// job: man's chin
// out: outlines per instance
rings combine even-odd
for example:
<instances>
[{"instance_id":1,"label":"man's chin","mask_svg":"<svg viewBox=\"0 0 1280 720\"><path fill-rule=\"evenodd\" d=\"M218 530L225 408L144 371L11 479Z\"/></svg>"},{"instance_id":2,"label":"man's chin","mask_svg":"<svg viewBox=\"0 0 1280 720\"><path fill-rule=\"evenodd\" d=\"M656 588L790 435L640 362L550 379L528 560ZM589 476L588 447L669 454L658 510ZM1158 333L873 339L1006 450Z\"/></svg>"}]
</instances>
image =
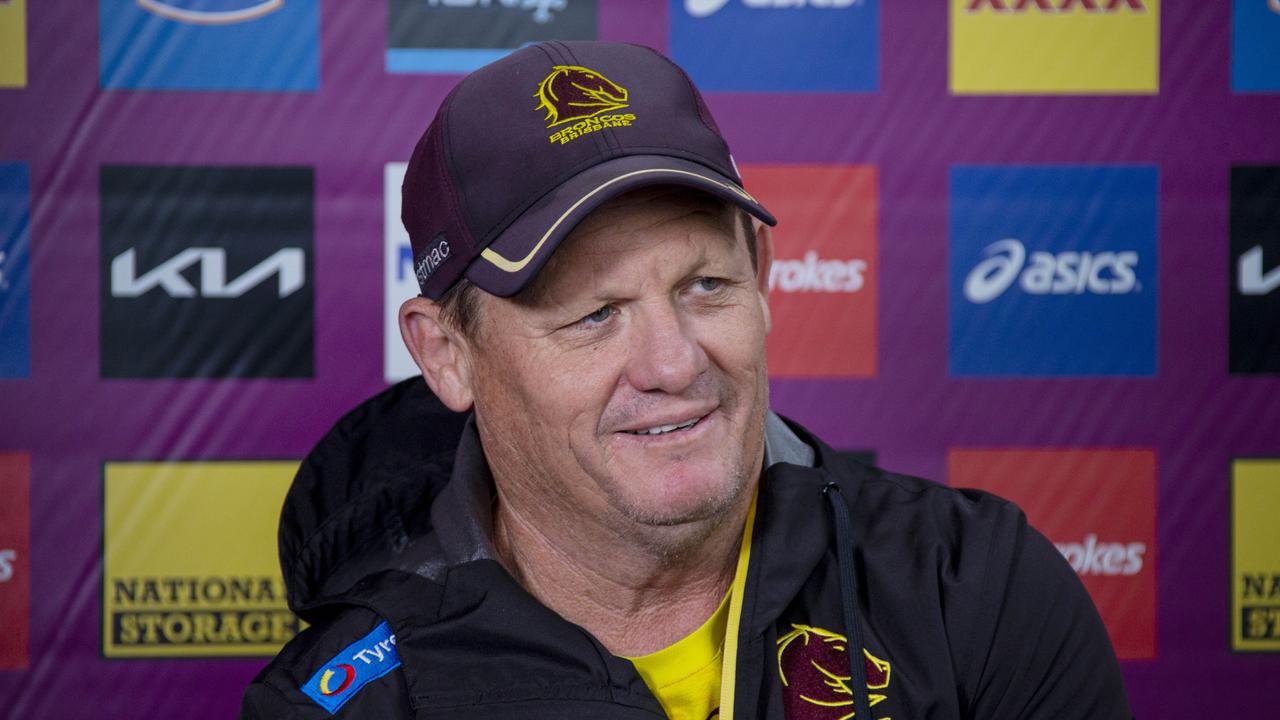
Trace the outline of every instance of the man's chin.
<instances>
[{"instance_id":1,"label":"man's chin","mask_svg":"<svg viewBox=\"0 0 1280 720\"><path fill-rule=\"evenodd\" d=\"M629 519L638 524L654 527L674 527L718 521L734 509L736 502L741 498L745 483L738 472L719 470L713 475L683 472L665 475L661 480L638 487L619 488L619 492L613 499L615 506ZM649 490L642 494L635 490Z\"/></svg>"}]
</instances>

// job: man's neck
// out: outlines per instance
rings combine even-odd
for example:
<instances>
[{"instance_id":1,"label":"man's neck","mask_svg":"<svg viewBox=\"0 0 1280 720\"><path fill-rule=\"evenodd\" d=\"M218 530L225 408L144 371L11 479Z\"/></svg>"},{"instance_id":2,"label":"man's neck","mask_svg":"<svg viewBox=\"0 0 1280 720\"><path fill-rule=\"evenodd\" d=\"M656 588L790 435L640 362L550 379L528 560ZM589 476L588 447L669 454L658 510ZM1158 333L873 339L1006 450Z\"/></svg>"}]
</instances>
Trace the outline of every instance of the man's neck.
<instances>
[{"instance_id":1,"label":"man's neck","mask_svg":"<svg viewBox=\"0 0 1280 720\"><path fill-rule=\"evenodd\" d=\"M640 528L638 533L611 531L606 527L547 524L535 510L529 512L500 498L494 515L494 544L500 559L521 585L543 604L594 634L615 656L640 656L666 647L698 628L717 609L733 580L743 528L756 486L752 481L723 516L686 527Z\"/></svg>"}]
</instances>

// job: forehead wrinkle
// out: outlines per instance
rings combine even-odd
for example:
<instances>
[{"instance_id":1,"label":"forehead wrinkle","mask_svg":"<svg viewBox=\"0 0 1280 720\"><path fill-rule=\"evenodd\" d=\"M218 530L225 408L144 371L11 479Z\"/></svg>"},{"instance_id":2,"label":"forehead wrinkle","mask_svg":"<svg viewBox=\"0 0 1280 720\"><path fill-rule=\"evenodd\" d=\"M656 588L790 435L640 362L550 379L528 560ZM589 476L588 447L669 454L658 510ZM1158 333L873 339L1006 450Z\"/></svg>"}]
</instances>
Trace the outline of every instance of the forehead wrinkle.
<instances>
[{"instance_id":1,"label":"forehead wrinkle","mask_svg":"<svg viewBox=\"0 0 1280 720\"><path fill-rule=\"evenodd\" d=\"M542 293L543 301L552 303L573 302L589 296L593 301L608 302L628 300L650 292L665 292L665 286L686 276L695 269L706 265L708 261L707 250L710 245L704 234L692 229L679 234L670 233L663 237L648 237L626 246L610 243L614 247L592 247L584 249L575 262L572 270L545 284Z\"/></svg>"},{"instance_id":2,"label":"forehead wrinkle","mask_svg":"<svg viewBox=\"0 0 1280 720\"><path fill-rule=\"evenodd\" d=\"M710 242L698 242L697 237L717 236L732 248L736 243L736 232L732 231L732 215L725 206L716 206L720 213L712 213L708 207L688 207L677 215L663 214L644 219L640 226L619 228L604 224L611 213L592 213L596 227L584 227L586 221L575 228L551 257L530 285L513 299L523 306L564 306L565 296L584 295L577 291L589 283L595 298L610 301L619 290L600 290L609 284L610 277L625 269L625 264L617 262L616 257L635 254L656 243L668 244L679 243L694 249L695 255L681 274L707 262L706 249ZM652 258L657 270L645 275L644 279L661 280L664 256L659 255ZM681 232L664 229L671 225L686 222L694 224ZM635 209L618 207L614 211Z\"/></svg>"},{"instance_id":3,"label":"forehead wrinkle","mask_svg":"<svg viewBox=\"0 0 1280 720\"><path fill-rule=\"evenodd\" d=\"M529 285L512 299L520 306L534 308L547 305L551 300L548 295L564 284L565 267L577 270L587 261L593 284L598 287L597 274L609 268L593 258L605 257L639 247L635 237L652 233L662 240L663 228L671 223L687 221L721 237L726 242L734 245L739 235L734 206L703 191L676 185L656 185L634 190L613 198L591 212L570 231ZM584 280L569 282L569 287L581 286ZM705 262L705 252L700 260Z\"/></svg>"}]
</instances>

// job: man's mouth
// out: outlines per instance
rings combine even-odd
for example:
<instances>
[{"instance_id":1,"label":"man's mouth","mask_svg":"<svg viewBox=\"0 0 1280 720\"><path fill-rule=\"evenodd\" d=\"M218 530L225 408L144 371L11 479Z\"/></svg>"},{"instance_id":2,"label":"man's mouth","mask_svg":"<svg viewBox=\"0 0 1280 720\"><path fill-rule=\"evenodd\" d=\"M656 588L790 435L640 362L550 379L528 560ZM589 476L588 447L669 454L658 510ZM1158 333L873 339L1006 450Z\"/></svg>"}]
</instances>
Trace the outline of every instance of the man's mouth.
<instances>
[{"instance_id":1,"label":"man's mouth","mask_svg":"<svg viewBox=\"0 0 1280 720\"><path fill-rule=\"evenodd\" d=\"M702 416L681 423L675 424L659 425L644 429L623 431L627 434L653 436L666 434L689 429L693 427L703 420L706 416Z\"/></svg>"}]
</instances>

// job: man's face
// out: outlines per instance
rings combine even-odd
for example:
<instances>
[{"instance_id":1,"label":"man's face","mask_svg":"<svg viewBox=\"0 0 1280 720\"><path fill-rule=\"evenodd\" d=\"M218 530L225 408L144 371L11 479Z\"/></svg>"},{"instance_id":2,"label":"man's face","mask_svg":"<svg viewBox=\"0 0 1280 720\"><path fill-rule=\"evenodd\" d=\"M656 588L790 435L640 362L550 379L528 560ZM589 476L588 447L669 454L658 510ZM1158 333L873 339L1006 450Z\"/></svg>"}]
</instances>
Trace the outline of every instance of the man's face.
<instances>
[{"instance_id":1,"label":"man's face","mask_svg":"<svg viewBox=\"0 0 1280 720\"><path fill-rule=\"evenodd\" d=\"M744 239L736 228L734 211L700 193L659 187L625 195L596 210L567 237L531 288L514 301L484 296L476 338L470 343L473 394L482 442L504 500L521 497L572 521L589 518L617 529L619 520L650 526L671 526L717 519L742 498L761 468L767 387L764 344L769 322L761 276L767 279L767 252L759 275L753 268Z\"/></svg>"}]
</instances>

